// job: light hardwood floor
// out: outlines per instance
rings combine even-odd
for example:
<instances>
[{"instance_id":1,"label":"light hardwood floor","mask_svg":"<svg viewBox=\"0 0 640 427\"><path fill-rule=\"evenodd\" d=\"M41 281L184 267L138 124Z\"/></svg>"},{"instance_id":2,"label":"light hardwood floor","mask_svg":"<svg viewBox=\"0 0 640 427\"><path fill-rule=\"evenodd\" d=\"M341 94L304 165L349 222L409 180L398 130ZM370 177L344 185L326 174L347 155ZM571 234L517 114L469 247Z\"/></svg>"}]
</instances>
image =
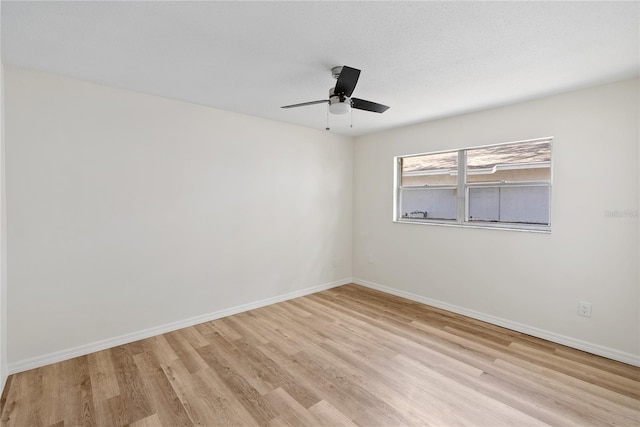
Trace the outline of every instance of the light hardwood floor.
<instances>
[{"instance_id":1,"label":"light hardwood floor","mask_svg":"<svg viewBox=\"0 0 640 427\"><path fill-rule=\"evenodd\" d=\"M78 425L129 426L307 425L320 426L354 425L373 426L426 425L449 426L601 425L640 426L640 369L355 285L341 287L106 350L11 376L2 402L1 426L74 426Z\"/></svg>"}]
</instances>

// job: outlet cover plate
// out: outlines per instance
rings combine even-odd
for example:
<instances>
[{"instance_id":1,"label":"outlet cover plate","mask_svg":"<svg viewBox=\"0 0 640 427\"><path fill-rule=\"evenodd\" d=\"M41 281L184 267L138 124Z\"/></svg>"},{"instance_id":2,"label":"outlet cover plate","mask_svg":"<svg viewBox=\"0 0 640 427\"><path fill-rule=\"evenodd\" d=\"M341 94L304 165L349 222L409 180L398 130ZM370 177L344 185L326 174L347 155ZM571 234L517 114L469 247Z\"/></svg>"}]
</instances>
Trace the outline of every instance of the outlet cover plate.
<instances>
[{"instance_id":1,"label":"outlet cover plate","mask_svg":"<svg viewBox=\"0 0 640 427\"><path fill-rule=\"evenodd\" d=\"M581 316L587 317L591 317L591 303L583 301L579 302L578 310L578 314Z\"/></svg>"}]
</instances>

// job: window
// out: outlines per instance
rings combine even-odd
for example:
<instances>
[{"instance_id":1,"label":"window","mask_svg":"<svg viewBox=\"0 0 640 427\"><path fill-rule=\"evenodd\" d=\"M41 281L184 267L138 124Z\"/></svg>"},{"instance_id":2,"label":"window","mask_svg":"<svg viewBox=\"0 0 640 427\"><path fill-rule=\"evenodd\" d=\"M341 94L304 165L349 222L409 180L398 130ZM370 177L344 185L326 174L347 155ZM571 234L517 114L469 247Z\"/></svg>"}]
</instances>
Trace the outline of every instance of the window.
<instances>
[{"instance_id":1,"label":"window","mask_svg":"<svg viewBox=\"0 0 640 427\"><path fill-rule=\"evenodd\" d=\"M468 148L454 151L421 154L396 157L396 182L394 221L427 223L549 231L550 227L551 165L551 138L546 138L489 146Z\"/></svg>"}]
</instances>

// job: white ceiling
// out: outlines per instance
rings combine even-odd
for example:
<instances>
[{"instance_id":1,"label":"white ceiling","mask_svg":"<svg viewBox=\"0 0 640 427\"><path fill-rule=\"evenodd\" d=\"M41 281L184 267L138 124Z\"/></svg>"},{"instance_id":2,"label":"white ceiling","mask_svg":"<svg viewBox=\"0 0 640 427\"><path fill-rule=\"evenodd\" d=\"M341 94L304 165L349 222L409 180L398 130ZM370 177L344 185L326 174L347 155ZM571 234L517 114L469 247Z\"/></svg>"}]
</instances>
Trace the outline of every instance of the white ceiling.
<instances>
[{"instance_id":1,"label":"white ceiling","mask_svg":"<svg viewBox=\"0 0 640 427\"><path fill-rule=\"evenodd\" d=\"M326 98L335 81L330 77L331 66L346 65L363 70L353 96L392 106L383 114L353 111L353 129L349 128L349 116L330 116L331 130L348 135L361 135L395 127L637 76L640 69L640 2L198 2L91 2L2 2L2 61L7 64L53 72L81 79L324 130L327 118L325 104L285 110L278 108L283 105Z\"/></svg>"}]
</instances>

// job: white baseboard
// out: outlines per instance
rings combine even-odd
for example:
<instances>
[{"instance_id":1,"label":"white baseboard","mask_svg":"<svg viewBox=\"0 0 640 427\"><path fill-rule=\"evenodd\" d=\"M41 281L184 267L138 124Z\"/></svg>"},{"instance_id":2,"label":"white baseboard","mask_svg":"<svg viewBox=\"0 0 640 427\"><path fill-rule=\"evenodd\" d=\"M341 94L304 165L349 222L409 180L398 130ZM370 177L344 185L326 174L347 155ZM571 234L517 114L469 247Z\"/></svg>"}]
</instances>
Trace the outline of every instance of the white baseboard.
<instances>
[{"instance_id":1,"label":"white baseboard","mask_svg":"<svg viewBox=\"0 0 640 427\"><path fill-rule=\"evenodd\" d=\"M336 281L314 286L253 302L182 320L143 330L58 351L8 364L8 373L13 374L36 368L125 344L210 321L262 307L322 291L353 282L351 277Z\"/></svg>"},{"instance_id":2,"label":"white baseboard","mask_svg":"<svg viewBox=\"0 0 640 427\"><path fill-rule=\"evenodd\" d=\"M390 294L462 315L519 332L577 349L635 366L640 366L640 356L584 341L534 327L472 310L404 291L399 290L362 279L358 278L353 278L353 283Z\"/></svg>"},{"instance_id":3,"label":"white baseboard","mask_svg":"<svg viewBox=\"0 0 640 427\"><path fill-rule=\"evenodd\" d=\"M249 303L214 312L111 338L15 362L8 365L8 371L9 375L77 357L191 326L307 295L350 283L355 283L373 289L486 322L591 353L632 365L640 366L640 356L620 351L508 320L400 290L358 278L346 278L340 280L310 287L300 290ZM7 375L2 375L0 379L0 390L2 390L7 379Z\"/></svg>"}]
</instances>

